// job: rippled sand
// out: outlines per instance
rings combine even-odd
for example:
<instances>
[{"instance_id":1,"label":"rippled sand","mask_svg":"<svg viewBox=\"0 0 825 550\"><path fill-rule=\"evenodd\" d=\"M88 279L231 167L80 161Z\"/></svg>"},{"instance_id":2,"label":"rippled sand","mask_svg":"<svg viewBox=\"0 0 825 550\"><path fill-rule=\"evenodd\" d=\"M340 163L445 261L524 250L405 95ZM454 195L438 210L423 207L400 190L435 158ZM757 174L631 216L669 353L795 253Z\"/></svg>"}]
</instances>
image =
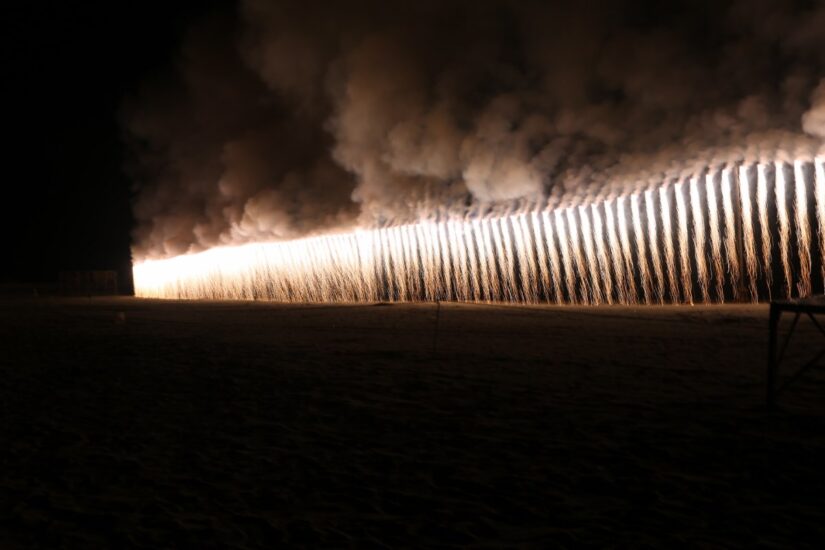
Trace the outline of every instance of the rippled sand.
<instances>
[{"instance_id":1,"label":"rippled sand","mask_svg":"<svg viewBox=\"0 0 825 550\"><path fill-rule=\"evenodd\" d=\"M666 543L749 546L757 544L803 547L825 536L825 370L814 371L781 396L779 412L766 412L763 401L767 339L767 306L550 308L442 304L436 332L436 305L289 306L255 303L157 301L95 298L0 301L0 458L0 547L271 547L278 542L297 546L542 547L553 545L662 546ZM809 322L801 321L790 360L815 353L824 341Z\"/></svg>"}]
</instances>

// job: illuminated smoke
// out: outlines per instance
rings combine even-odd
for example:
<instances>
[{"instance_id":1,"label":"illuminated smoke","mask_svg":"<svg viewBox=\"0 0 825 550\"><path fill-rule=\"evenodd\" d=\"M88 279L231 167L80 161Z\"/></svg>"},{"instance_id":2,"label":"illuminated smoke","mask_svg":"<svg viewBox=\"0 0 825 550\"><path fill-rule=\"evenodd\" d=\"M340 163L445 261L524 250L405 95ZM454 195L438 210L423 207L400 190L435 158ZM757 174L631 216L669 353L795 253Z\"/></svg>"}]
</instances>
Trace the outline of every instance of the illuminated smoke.
<instances>
[{"instance_id":1,"label":"illuminated smoke","mask_svg":"<svg viewBox=\"0 0 825 550\"><path fill-rule=\"evenodd\" d=\"M551 214L556 248L566 247L573 269L556 272L568 297L566 278L573 277L577 301L605 300L673 301L665 235L686 236L678 220L687 218L691 251L696 223L690 193L709 199L702 187L707 170L713 172L719 206L727 208L719 170L728 163L732 187L729 198L739 217L739 165L804 158L809 171L811 154L799 154L792 141L803 140L819 151L825 134L825 2L808 0L721 0L697 11L695 0L659 2L609 1L418 0L412 3L371 0L241 0L217 5L179 37L180 50L124 100L119 116L128 150L127 167L135 189L133 255L137 262L256 242L293 240L314 235L446 220L440 210L475 209L489 232L487 266L476 241L474 273L466 240L486 237L451 228L383 234L371 247L394 246L398 252L376 257L380 270L419 267L437 273L444 291L460 297L533 301L547 282L538 258L532 215L510 220L506 227L491 220L512 204L550 203L562 209L563 239ZM749 268L747 247L734 258L726 252L728 211L717 212L722 226L712 224L708 210L702 223L709 238L719 230L722 266L738 259L744 277ZM623 251L618 261L610 250L612 293L602 264L596 213L590 206L598 198L614 202L598 206L608 248L613 230ZM668 188L669 210L678 215L680 200L688 209L670 223L660 218L662 197L656 193L660 182L682 182L683 198ZM385 281L393 294L433 293L420 285L430 275ZM710 297L721 299L711 246L706 250ZM752 287L726 279L725 294L752 293ZM632 181L637 198L614 188L617 181ZM696 300L705 299L705 287L694 277ZM337 252L325 253L331 262L348 262ZM495 257L496 239L509 244ZM682 279L681 259L677 257L676 278ZM735 149L719 161L720 148ZM771 287L761 278L758 291Z\"/></svg>"},{"instance_id":2,"label":"illuminated smoke","mask_svg":"<svg viewBox=\"0 0 825 550\"><path fill-rule=\"evenodd\" d=\"M558 206L556 200L504 213L489 213L473 210L427 218L420 222L277 242L215 248L199 253L137 263L133 269L138 297L256 299L295 302L347 302L440 300L539 303L691 303L729 300L750 302L770 296L773 268L771 242L779 246L780 294L796 298L823 291L823 279L815 281L811 266L821 262L825 243L825 169L822 157L783 162L726 165L721 169L640 190ZM769 210L775 210L778 224L771 224ZM816 220L807 214L813 200ZM717 180L721 190L721 202L715 193ZM675 201L676 236L672 228ZM754 173L756 206L752 203Z\"/></svg>"}]
</instances>

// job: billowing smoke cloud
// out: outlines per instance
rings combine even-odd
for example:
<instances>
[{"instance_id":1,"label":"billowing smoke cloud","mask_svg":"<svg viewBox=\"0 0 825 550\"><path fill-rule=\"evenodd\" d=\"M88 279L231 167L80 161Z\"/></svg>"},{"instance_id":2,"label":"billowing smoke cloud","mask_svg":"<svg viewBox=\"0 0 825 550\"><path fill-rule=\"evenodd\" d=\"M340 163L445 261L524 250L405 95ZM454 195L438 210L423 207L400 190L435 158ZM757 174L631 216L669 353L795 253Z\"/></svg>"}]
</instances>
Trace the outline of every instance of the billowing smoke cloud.
<instances>
[{"instance_id":1,"label":"billowing smoke cloud","mask_svg":"<svg viewBox=\"0 0 825 550\"><path fill-rule=\"evenodd\" d=\"M811 108L803 115L802 122L804 131L814 136L825 139L825 77L820 82L819 86L815 89L811 97Z\"/></svg>"},{"instance_id":2,"label":"billowing smoke cloud","mask_svg":"<svg viewBox=\"0 0 825 550\"><path fill-rule=\"evenodd\" d=\"M215 16L194 26L185 39L174 73L147 83L124 107L123 119L135 157L134 173L137 184L135 258L172 255L225 243L282 239L336 228L383 223L413 215L422 205L457 206L569 194L623 177L665 171L713 148L739 149L742 156L778 145L823 147L825 121L825 6L816 2L777 0L650 2L442 1L424 0L404 6L376 0L330 2L246 0L232 16Z\"/></svg>"}]
</instances>

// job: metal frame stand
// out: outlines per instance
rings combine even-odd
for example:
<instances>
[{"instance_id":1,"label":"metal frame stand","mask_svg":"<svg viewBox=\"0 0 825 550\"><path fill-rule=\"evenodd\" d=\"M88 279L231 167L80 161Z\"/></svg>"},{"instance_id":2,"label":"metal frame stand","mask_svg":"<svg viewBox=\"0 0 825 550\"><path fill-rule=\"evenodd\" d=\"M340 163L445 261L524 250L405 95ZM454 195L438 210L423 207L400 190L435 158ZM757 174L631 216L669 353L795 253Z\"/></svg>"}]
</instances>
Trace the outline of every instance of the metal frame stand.
<instances>
[{"instance_id":1,"label":"metal frame stand","mask_svg":"<svg viewBox=\"0 0 825 550\"><path fill-rule=\"evenodd\" d=\"M821 297L805 300L771 301L769 323L770 335L767 374L767 385L766 400L768 409L775 408L778 395L807 371L816 365L825 355L825 346L812 358L802 366L789 378L777 387L777 379L778 371L800 317L805 314L811 320L825 338L825 329L817 320L815 315L825 315L825 301ZM777 352L777 346L779 322L784 312L794 313L794 319L781 347Z\"/></svg>"}]
</instances>

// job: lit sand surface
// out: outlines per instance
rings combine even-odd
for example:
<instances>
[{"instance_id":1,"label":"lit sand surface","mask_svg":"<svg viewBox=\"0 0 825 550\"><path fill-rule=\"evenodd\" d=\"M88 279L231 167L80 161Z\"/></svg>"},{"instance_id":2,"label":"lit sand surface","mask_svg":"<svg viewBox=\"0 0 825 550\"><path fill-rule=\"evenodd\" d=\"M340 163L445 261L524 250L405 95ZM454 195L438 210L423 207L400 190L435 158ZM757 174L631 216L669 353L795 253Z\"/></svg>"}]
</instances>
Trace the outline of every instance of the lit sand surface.
<instances>
[{"instance_id":1,"label":"lit sand surface","mask_svg":"<svg viewBox=\"0 0 825 550\"><path fill-rule=\"evenodd\" d=\"M825 536L825 370L814 371L781 396L779 412L763 410L767 331L767 306L639 307L545 307L442 304L436 337L434 304L329 306L236 302L190 302L96 299L0 301L2 444L0 540L23 547L271 547L278 542L301 546L460 546L479 547L568 545L773 545L800 547ZM822 340L808 322L801 322L790 360L816 352Z\"/></svg>"}]
</instances>

